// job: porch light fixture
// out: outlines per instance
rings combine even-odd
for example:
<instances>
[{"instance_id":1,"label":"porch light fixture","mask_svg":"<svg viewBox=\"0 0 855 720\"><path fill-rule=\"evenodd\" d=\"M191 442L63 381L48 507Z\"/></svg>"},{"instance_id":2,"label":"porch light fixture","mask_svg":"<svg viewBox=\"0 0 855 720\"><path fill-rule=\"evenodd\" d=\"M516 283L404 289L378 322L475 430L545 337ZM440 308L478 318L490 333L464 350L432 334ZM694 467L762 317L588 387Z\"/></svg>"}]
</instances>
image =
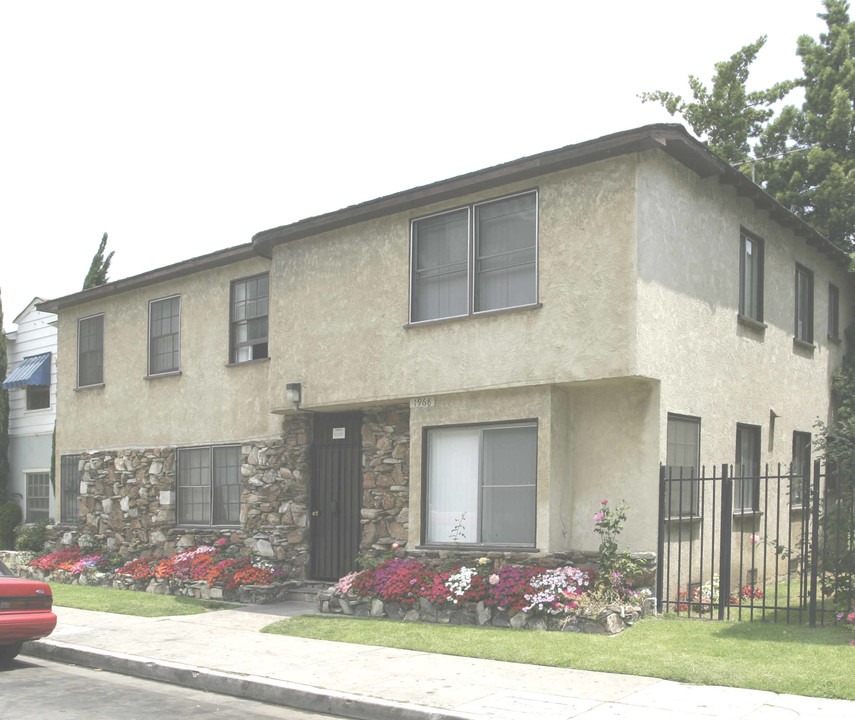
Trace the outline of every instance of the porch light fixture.
<instances>
[{"instance_id":1,"label":"porch light fixture","mask_svg":"<svg viewBox=\"0 0 855 720\"><path fill-rule=\"evenodd\" d=\"M299 405L301 400L301 383L286 383L286 397L288 401L294 403L295 409L299 409Z\"/></svg>"}]
</instances>

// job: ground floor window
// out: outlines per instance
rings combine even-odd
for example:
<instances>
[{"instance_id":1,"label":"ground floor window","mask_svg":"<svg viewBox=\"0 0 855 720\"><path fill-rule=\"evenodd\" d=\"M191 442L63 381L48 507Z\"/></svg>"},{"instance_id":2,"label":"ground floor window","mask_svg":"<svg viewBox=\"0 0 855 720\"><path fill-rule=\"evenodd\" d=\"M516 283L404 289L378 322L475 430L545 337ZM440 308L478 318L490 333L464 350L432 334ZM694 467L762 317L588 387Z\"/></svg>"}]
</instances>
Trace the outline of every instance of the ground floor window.
<instances>
[{"instance_id":1,"label":"ground floor window","mask_svg":"<svg viewBox=\"0 0 855 720\"><path fill-rule=\"evenodd\" d=\"M37 473L26 473L26 505L25 522L45 521L49 520L50 476L49 472L39 472Z\"/></svg>"},{"instance_id":2,"label":"ground floor window","mask_svg":"<svg viewBox=\"0 0 855 720\"><path fill-rule=\"evenodd\" d=\"M791 478L790 501L792 507L802 507L805 495L804 480L810 465L811 457L811 433L795 431L793 435L793 457L791 471Z\"/></svg>"},{"instance_id":3,"label":"ground floor window","mask_svg":"<svg viewBox=\"0 0 855 720\"><path fill-rule=\"evenodd\" d=\"M240 446L208 446L178 449L178 523L185 525L240 525Z\"/></svg>"},{"instance_id":4,"label":"ground floor window","mask_svg":"<svg viewBox=\"0 0 855 720\"><path fill-rule=\"evenodd\" d=\"M736 459L733 506L735 511L752 512L759 510L760 443L760 427L740 424L737 428Z\"/></svg>"},{"instance_id":5,"label":"ground floor window","mask_svg":"<svg viewBox=\"0 0 855 720\"><path fill-rule=\"evenodd\" d=\"M75 523L79 516L79 492L80 478L79 467L81 455L62 455L61 460L61 510L60 517L62 523Z\"/></svg>"},{"instance_id":6,"label":"ground floor window","mask_svg":"<svg viewBox=\"0 0 855 720\"><path fill-rule=\"evenodd\" d=\"M425 542L432 543L490 544L496 545L515 544L533 546L535 541L535 520L537 429L536 421L519 423L430 429L426 431L426 522Z\"/></svg>"},{"instance_id":7,"label":"ground floor window","mask_svg":"<svg viewBox=\"0 0 855 720\"><path fill-rule=\"evenodd\" d=\"M700 435L700 418L678 415L669 413L667 421L666 476L668 491L666 498L666 513L668 517L692 516L699 513L700 484L699 477Z\"/></svg>"}]
</instances>

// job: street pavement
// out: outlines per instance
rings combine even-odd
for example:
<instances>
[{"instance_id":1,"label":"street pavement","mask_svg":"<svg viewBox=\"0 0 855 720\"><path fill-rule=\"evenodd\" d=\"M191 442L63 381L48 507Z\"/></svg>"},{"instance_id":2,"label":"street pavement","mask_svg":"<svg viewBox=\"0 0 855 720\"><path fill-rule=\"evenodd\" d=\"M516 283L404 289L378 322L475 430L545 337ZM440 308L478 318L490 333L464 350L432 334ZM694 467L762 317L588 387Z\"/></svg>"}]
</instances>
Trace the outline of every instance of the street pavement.
<instances>
[{"instance_id":1,"label":"street pavement","mask_svg":"<svg viewBox=\"0 0 855 720\"><path fill-rule=\"evenodd\" d=\"M314 612L312 603L286 602L272 605L250 606L198 615L145 618L57 607L58 625L51 637L25 644L25 654L303 710L365 720L515 720L529 716L544 720L613 720L619 718L670 720L707 720L717 718L760 720L855 718L855 702L814 698L753 690L693 685L645 677L546 667L259 633L260 628L278 620Z\"/></svg>"}]
</instances>

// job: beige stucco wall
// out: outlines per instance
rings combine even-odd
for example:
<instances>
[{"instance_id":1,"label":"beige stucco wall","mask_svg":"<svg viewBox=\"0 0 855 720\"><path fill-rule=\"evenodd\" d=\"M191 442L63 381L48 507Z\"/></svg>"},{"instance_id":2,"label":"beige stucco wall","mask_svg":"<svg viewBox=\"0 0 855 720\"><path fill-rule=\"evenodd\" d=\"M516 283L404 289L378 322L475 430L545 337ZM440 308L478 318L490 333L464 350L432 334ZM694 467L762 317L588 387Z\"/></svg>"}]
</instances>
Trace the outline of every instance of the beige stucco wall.
<instances>
[{"instance_id":1,"label":"beige stucco wall","mask_svg":"<svg viewBox=\"0 0 855 720\"><path fill-rule=\"evenodd\" d=\"M664 462L666 446L665 427L668 412L701 417L701 462L715 464L735 461L736 422L761 426L762 463L790 463L793 430L815 433L815 421L828 422L830 375L843 359L843 343L827 340L828 282L840 288L840 333L851 323L851 278L843 268L756 209L750 200L738 197L732 187L720 184L715 177L703 179L661 153L648 153L638 168L638 305L637 374L662 379L659 450ZM741 226L765 240L764 331L738 323L740 231ZM793 344L795 262L814 271L814 351ZM770 440L770 409L778 414Z\"/></svg>"},{"instance_id":2,"label":"beige stucco wall","mask_svg":"<svg viewBox=\"0 0 855 720\"><path fill-rule=\"evenodd\" d=\"M267 270L270 261L255 258L131 291L62 311L59 316L57 461L61 455L95 449L168 446L231 442L280 434L281 417L270 415L267 400L269 361L228 367L230 281ZM176 294L181 295L181 374L147 379L148 301ZM104 312L104 387L76 390L77 359L77 319ZM271 292L276 293L276 282L273 278Z\"/></svg>"},{"instance_id":3,"label":"beige stucco wall","mask_svg":"<svg viewBox=\"0 0 855 720\"><path fill-rule=\"evenodd\" d=\"M635 156L625 156L559 173L360 224L275 248L271 273L278 280L272 297L270 406L274 408L286 406L284 384L301 381L306 408L347 405L424 395L621 376L626 374L633 341L635 180ZM539 308L404 327L409 321L409 219L470 203L536 187L539 194Z\"/></svg>"}]
</instances>

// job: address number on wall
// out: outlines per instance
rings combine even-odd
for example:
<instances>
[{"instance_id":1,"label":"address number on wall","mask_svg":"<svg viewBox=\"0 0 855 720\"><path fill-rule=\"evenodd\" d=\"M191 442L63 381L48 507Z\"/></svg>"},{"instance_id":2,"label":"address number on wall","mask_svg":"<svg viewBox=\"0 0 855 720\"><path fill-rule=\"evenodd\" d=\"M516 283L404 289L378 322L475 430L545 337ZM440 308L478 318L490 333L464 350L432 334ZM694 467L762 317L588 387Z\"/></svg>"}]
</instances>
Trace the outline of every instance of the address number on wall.
<instances>
[{"instance_id":1,"label":"address number on wall","mask_svg":"<svg viewBox=\"0 0 855 720\"><path fill-rule=\"evenodd\" d=\"M424 397L411 398L411 408L430 408L435 406L435 398L432 396L424 396Z\"/></svg>"}]
</instances>

